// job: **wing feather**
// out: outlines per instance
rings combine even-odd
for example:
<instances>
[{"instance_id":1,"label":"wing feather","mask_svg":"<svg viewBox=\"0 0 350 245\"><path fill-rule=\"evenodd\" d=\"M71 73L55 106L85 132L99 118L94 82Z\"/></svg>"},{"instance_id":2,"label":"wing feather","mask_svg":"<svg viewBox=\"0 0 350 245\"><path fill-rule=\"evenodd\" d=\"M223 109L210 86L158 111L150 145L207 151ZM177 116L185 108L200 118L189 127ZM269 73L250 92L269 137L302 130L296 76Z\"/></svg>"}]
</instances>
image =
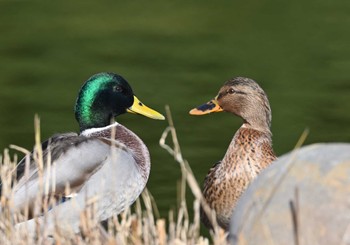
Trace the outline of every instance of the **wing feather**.
<instances>
[{"instance_id":1,"label":"wing feather","mask_svg":"<svg viewBox=\"0 0 350 245\"><path fill-rule=\"evenodd\" d=\"M30 207L32 207L40 189L45 190L42 195L44 197L44 193L52 196L63 195L68 184L72 190L82 187L80 186L94 173L100 168L103 163L109 156L111 152L111 148L110 144L106 144L107 139L101 140L97 138L89 138L84 136L69 135L54 137L47 143L43 152L45 166L41 175L39 175L37 164L32 156L31 157L29 170L28 174L23 172L18 182L13 188L14 196L14 208L22 210L28 202ZM49 169L47 160L50 153L52 161ZM124 147L116 143L114 147L122 149L125 151ZM39 176L43 176L41 180Z\"/></svg>"}]
</instances>

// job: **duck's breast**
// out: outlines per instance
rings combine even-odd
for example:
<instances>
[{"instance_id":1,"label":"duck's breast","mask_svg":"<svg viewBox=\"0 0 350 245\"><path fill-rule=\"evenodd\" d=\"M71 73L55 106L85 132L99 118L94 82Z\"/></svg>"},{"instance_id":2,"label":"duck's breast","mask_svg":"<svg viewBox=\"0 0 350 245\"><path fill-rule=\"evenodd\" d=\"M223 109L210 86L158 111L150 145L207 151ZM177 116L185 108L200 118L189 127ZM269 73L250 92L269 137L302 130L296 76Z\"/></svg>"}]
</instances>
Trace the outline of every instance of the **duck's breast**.
<instances>
[{"instance_id":1,"label":"duck's breast","mask_svg":"<svg viewBox=\"0 0 350 245\"><path fill-rule=\"evenodd\" d=\"M146 184L138 165L130 151L124 147L112 147L110 153L102 163L100 168L92 175L79 192L81 194L78 198L78 202L84 202L84 196L95 196L97 207L97 213L101 220L107 219L114 214L118 214L135 201L144 189Z\"/></svg>"}]
</instances>

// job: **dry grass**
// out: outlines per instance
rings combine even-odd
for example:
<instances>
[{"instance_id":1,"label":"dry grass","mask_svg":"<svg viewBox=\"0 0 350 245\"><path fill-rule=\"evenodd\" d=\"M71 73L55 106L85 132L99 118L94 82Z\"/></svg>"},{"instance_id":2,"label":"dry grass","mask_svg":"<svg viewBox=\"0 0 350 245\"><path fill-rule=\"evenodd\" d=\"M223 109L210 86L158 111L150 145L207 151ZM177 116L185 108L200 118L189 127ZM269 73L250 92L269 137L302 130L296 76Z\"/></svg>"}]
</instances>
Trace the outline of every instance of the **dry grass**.
<instances>
[{"instance_id":1,"label":"dry grass","mask_svg":"<svg viewBox=\"0 0 350 245\"><path fill-rule=\"evenodd\" d=\"M14 156L10 156L8 150L4 151L1 157L1 166L0 171L2 182L2 192L0 208L0 244L119 244L157 244L161 245L170 244L209 244L211 239L214 244L227 244L226 235L216 224L210 238L202 237L200 233L200 205L201 203L214 224L216 223L215 217L203 201L201 191L187 162L182 156L174 125L171 116L169 108L167 107L167 114L169 125L165 130L160 140L160 146L167 150L179 164L182 172L180 208L175 212L170 210L168 218L158 218L156 202L146 188L133 208L125 210L122 214L112 217L108 222L108 232L103 228L96 218L96 206L93 199L89 200L89 204L80 217L80 234L75 234L70 228L59 226L59 221L56 220L54 232L50 232L45 229L40 229L38 224L32 232L25 229L19 229L17 223L28 220L28 208L22 213L15 213L11 212L12 198L11 180L15 177L15 170L18 159ZM36 136L35 157L41 176L43 167L43 160L40 139L40 124L37 116L35 120ZM192 191L195 198L193 205L193 219L190 218L185 197L187 184ZM48 198L44 200L37 200L36 204L41 211L47 212L49 206L55 204L53 199ZM42 185L38 193L48 193L48 187ZM171 136L172 147L165 143L170 132ZM10 147L28 154L27 150L14 146ZM55 167L48 163L47 167ZM52 176L53 182L56 176Z\"/></svg>"}]
</instances>

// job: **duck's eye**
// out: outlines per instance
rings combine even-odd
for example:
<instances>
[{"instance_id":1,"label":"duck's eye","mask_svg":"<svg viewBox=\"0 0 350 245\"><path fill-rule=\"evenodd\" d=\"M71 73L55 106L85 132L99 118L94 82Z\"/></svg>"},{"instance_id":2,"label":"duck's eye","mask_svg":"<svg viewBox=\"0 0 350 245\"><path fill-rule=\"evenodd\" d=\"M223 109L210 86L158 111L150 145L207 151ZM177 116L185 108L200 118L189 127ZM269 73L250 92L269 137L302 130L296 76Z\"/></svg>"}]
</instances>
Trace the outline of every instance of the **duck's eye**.
<instances>
[{"instance_id":1,"label":"duck's eye","mask_svg":"<svg viewBox=\"0 0 350 245\"><path fill-rule=\"evenodd\" d=\"M113 86L113 91L116 92L123 92L123 88L119 86Z\"/></svg>"},{"instance_id":2,"label":"duck's eye","mask_svg":"<svg viewBox=\"0 0 350 245\"><path fill-rule=\"evenodd\" d=\"M236 92L234 89L230 88L227 92L230 94L232 94Z\"/></svg>"}]
</instances>

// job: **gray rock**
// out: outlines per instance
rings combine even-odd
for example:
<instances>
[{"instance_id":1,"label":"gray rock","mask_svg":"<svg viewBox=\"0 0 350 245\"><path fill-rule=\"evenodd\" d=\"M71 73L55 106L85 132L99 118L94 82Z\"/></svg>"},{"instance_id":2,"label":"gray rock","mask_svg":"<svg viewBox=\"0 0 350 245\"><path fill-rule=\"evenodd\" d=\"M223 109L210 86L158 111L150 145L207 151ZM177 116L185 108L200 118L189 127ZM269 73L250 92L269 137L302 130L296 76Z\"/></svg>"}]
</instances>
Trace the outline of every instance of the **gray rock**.
<instances>
[{"instance_id":1,"label":"gray rock","mask_svg":"<svg viewBox=\"0 0 350 245\"><path fill-rule=\"evenodd\" d=\"M292 245L317 244L338 245L350 244L350 144L342 143L333 143L329 144L316 144L307 146L282 156L262 173L249 187L239 200L232 218L230 228L230 239L233 244L261 244Z\"/></svg>"}]
</instances>

